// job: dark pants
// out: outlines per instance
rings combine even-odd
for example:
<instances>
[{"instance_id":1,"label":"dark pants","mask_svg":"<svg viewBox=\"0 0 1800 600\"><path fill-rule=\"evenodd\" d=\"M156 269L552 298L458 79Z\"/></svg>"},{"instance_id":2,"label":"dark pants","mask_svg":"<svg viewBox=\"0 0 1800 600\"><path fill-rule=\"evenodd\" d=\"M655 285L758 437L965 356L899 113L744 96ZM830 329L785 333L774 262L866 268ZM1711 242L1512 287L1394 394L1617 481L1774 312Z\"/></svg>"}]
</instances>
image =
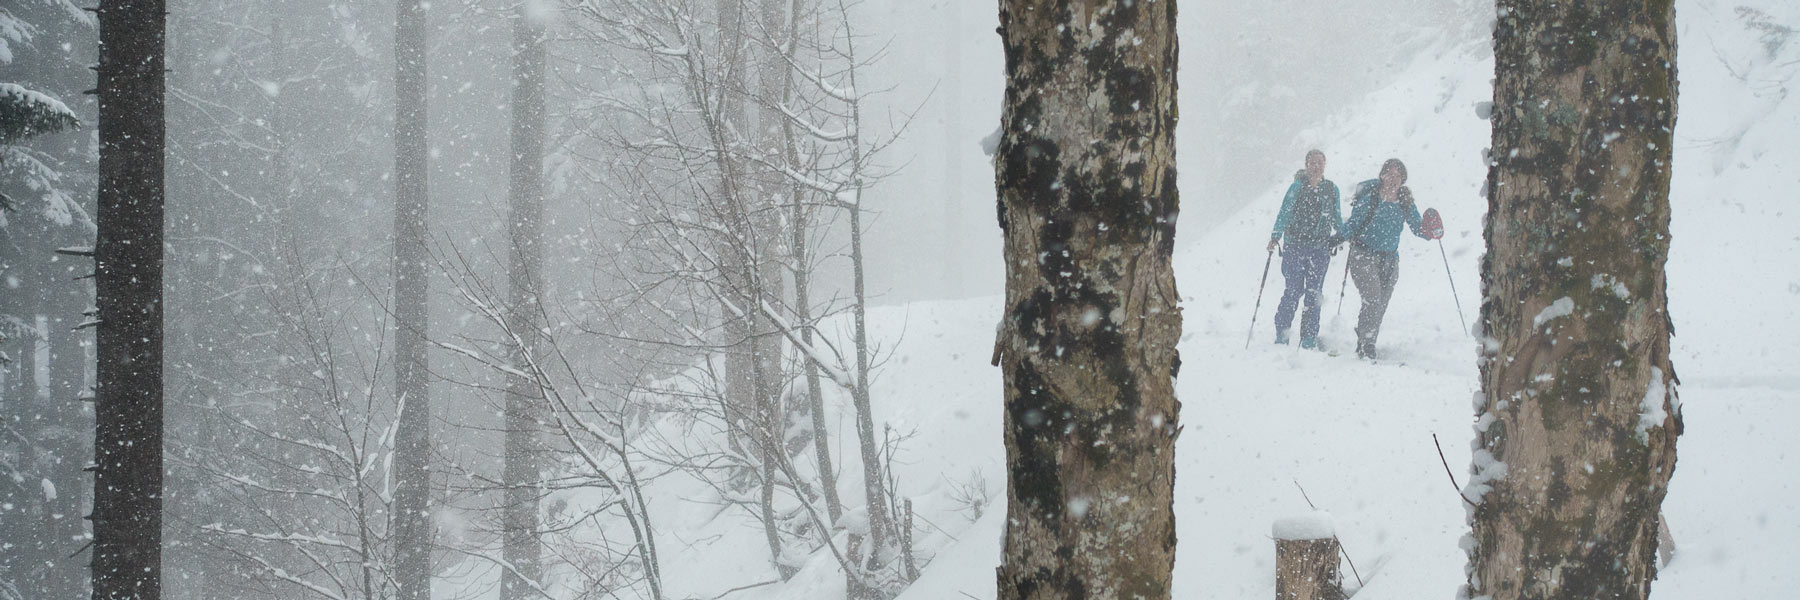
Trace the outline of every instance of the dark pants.
<instances>
[{"instance_id":1,"label":"dark pants","mask_svg":"<svg viewBox=\"0 0 1800 600\"><path fill-rule=\"evenodd\" d=\"M1304 340L1316 338L1320 328L1320 317L1322 310L1322 287L1330 263L1331 255L1328 248L1310 248L1288 247L1283 249L1281 271L1285 279L1285 290L1275 314L1275 327L1278 332L1286 332L1290 326L1303 296L1307 304L1302 320L1300 336Z\"/></svg>"},{"instance_id":2,"label":"dark pants","mask_svg":"<svg viewBox=\"0 0 1800 600\"><path fill-rule=\"evenodd\" d=\"M1352 243L1348 259L1350 271L1362 301L1359 317L1355 330L1358 339L1357 348L1359 354L1372 353L1391 297L1398 279L1398 256L1369 252Z\"/></svg>"}]
</instances>

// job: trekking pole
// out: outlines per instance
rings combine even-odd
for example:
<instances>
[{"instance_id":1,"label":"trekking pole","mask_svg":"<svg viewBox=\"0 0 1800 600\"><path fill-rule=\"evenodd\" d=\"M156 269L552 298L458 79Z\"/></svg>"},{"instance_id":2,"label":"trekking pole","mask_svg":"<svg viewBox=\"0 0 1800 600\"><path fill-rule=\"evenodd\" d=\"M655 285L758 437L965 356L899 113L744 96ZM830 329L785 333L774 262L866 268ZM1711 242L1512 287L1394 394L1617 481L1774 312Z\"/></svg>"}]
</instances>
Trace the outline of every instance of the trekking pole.
<instances>
[{"instance_id":1,"label":"trekking pole","mask_svg":"<svg viewBox=\"0 0 1800 600\"><path fill-rule=\"evenodd\" d=\"M1249 349L1254 333L1254 324L1260 308L1260 301L1262 297L1273 256L1275 255L1277 249L1271 249L1265 262L1265 266L1260 283L1249 332L1247 334L1245 349Z\"/></svg>"},{"instance_id":2,"label":"trekking pole","mask_svg":"<svg viewBox=\"0 0 1800 600\"><path fill-rule=\"evenodd\" d=\"M1348 282L1350 279L1350 259L1347 253L1346 258L1346 266L1343 278L1340 287L1340 297L1337 306L1336 314L1333 318L1341 317L1344 300Z\"/></svg>"},{"instance_id":3,"label":"trekking pole","mask_svg":"<svg viewBox=\"0 0 1800 600\"><path fill-rule=\"evenodd\" d=\"M1470 329L1467 326L1465 317L1460 306L1460 298L1455 290L1454 281L1447 258L1447 254L1440 238L1438 239L1440 247L1440 253L1446 268L1446 274L1449 279L1459 318L1465 333L1470 333Z\"/></svg>"}]
</instances>

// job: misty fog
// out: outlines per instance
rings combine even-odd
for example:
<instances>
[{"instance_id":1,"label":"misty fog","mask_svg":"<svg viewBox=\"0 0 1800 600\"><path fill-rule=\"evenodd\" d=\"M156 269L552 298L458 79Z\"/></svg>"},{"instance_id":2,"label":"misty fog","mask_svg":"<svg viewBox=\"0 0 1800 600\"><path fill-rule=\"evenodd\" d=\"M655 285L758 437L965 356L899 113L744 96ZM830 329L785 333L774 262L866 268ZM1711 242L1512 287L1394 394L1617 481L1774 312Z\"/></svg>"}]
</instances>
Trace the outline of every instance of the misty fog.
<instances>
[{"instance_id":1,"label":"misty fog","mask_svg":"<svg viewBox=\"0 0 1800 600\"><path fill-rule=\"evenodd\" d=\"M1010 486L1001 430L1013 418L1001 405L1006 275L994 164L1008 74L995 3L972 0L432 0L424 3L424 63L396 59L398 0L167 0L162 326L164 427L162 596L176 599L420 598L461 599L992 598ZM1473 490L1506 472L1470 438L1493 423L1482 402L1487 246L1495 6L1477 0L1182 1L1175 165L1181 208L1172 256L1181 306L1177 439L1175 598L1248 598L1275 594L1274 521L1300 514L1321 524L1360 570L1342 589L1370 600L1456 595L1466 579ZM1667 299L1681 335L1665 347L1686 387L1636 387L1647 430L1692 412L1662 518L1681 553L1662 561L1657 598L1778 597L1799 585L1800 511L1790 501L1797 464L1782 425L1800 417L1800 378L1789 346L1800 333L1800 214L1793 209L1800 103L1787 95L1800 71L1800 10L1785 0L1681 0L1681 128L1675 130ZM99 20L77 0L1 0L0 13L0 481L0 600L88 597L96 428L96 240L100 226ZM1332 246L1305 308L1283 297L1283 190L1308 184L1304 157L1315 148L1330 157L1322 176L1343 190L1343 229L1359 182L1376 189L1385 158L1401 157L1437 232L1408 221L1385 284L1394 298L1377 360L1358 321L1366 290ZM396 78L424 71L424 171L406 172L402 94ZM428 431L424 511L407 515L408 441ZM408 517L425 526L426 573L407 574ZM425 219L407 222L398 189L423 177ZM1533 308L1522 320L1539 329L1578 312L1572 302ZM422 307L404 298L409 266L427 281ZM419 386L407 382L408 338L423 346ZM1296 310L1311 310L1295 347L1286 344ZM1626 290L1620 281L1594 276L1591 290Z\"/></svg>"}]
</instances>

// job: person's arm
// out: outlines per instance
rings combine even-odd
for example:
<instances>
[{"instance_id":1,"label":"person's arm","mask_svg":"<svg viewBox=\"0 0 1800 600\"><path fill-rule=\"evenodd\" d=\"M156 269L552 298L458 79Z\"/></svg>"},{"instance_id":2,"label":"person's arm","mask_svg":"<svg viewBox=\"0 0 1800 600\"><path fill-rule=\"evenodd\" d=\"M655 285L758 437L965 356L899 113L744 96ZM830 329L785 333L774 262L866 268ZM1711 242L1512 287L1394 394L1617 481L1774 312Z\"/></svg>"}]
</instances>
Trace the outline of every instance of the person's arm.
<instances>
[{"instance_id":1,"label":"person's arm","mask_svg":"<svg viewBox=\"0 0 1800 600\"><path fill-rule=\"evenodd\" d=\"M1284 196L1283 201L1273 228L1268 248L1272 251L1277 243L1281 240L1297 196L1300 184L1296 182L1292 184Z\"/></svg>"},{"instance_id":2,"label":"person's arm","mask_svg":"<svg viewBox=\"0 0 1800 600\"><path fill-rule=\"evenodd\" d=\"M1410 192L1407 188L1402 187L1400 193L1404 195L1404 205L1406 209L1406 222L1413 234L1422 239L1431 239L1426 233L1422 226L1422 217Z\"/></svg>"}]
</instances>

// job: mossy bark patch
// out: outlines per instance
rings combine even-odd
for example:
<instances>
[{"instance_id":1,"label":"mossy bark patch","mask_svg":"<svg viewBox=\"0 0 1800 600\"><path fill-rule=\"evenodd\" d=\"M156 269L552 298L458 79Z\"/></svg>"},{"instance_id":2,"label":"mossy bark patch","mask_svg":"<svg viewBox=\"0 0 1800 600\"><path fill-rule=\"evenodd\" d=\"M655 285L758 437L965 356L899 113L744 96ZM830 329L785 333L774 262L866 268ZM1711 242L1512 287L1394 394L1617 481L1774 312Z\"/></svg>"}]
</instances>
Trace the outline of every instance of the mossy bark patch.
<instances>
[{"instance_id":1,"label":"mossy bark patch","mask_svg":"<svg viewBox=\"0 0 1800 600\"><path fill-rule=\"evenodd\" d=\"M1482 330L1488 338L1481 360L1483 392L1496 420L1477 437L1478 446L1507 468L1471 515L1470 585L1473 595L1497 598L1645 598L1656 571L1654 558L1660 506L1675 464L1675 440L1682 426L1670 392L1659 398L1667 417L1641 438L1637 433L1647 392L1673 389L1664 265L1668 253L1670 140L1676 117L1673 10L1669 2L1502 0L1495 34L1496 70L1493 151L1483 276ZM1533 318L1560 301L1574 310L1544 321Z\"/></svg>"},{"instance_id":2,"label":"mossy bark patch","mask_svg":"<svg viewBox=\"0 0 1800 600\"><path fill-rule=\"evenodd\" d=\"M1007 276L1007 311L998 339L1005 386L1005 437L1008 461L1008 516L1003 563L997 574L1000 598L1169 598L1175 541L1172 503L1174 438L1180 414L1173 381L1180 364L1175 347L1182 327L1171 263L1178 198L1174 183L1174 150L1176 53L1174 0L1001 1L1001 30L1008 72L1001 140L995 162Z\"/></svg>"}]
</instances>

